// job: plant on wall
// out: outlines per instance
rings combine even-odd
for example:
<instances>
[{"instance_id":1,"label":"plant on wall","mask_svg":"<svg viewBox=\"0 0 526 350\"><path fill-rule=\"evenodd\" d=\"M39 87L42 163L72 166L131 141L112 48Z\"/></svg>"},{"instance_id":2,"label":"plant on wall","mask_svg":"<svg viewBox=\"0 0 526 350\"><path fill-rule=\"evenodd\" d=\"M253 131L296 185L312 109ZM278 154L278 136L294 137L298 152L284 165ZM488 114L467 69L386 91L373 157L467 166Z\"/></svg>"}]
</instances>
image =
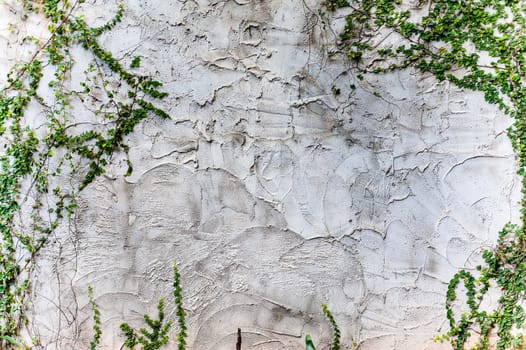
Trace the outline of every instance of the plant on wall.
<instances>
[{"instance_id":1,"label":"plant on wall","mask_svg":"<svg viewBox=\"0 0 526 350\"><path fill-rule=\"evenodd\" d=\"M126 136L131 133L139 122L151 115L167 119L167 114L153 104L167 95L160 90L162 83L134 72L140 63L139 58L133 58L129 70L97 41L100 35L112 29L122 19L124 7L117 8L114 18L100 27L90 27L79 13L83 0L55 0L35 1L25 0L15 6L25 19L37 16L46 19L48 33L41 38L25 37L24 42L33 55L25 62L16 63L9 73L7 84L0 92L0 132L3 154L0 158L0 296L0 349L20 348L19 330L27 321L24 313L31 285L30 279L37 257L64 220L71 220L75 214L77 194L99 175L105 172L105 166L117 155L127 153ZM88 60L84 72L85 80L76 84L68 80L76 64L72 49L82 49ZM80 123L71 117L80 112L92 117L88 122ZM133 170L129 161L126 176Z\"/></svg>"},{"instance_id":2,"label":"plant on wall","mask_svg":"<svg viewBox=\"0 0 526 350\"><path fill-rule=\"evenodd\" d=\"M522 178L521 221L519 225L507 224L499 234L495 248L483 252L484 265L477 267L477 273L462 269L452 278L447 291L446 307L450 330L441 340L447 339L455 349L464 349L469 346L475 349L521 349L526 347L526 341L521 330L524 326L525 316L523 305L526 295L526 60L526 0L425 0L418 3L402 0L327 0L326 9L346 11L345 25L339 36L340 46L354 66L358 79L363 79L364 72L379 73L408 68L432 74L440 81L447 80L460 87L484 93L485 100L496 105L513 119L513 124L507 131L518 161L518 173ZM498 305L491 309L483 306L491 288L498 289ZM465 306L458 312L460 285L463 285Z\"/></svg>"},{"instance_id":3,"label":"plant on wall","mask_svg":"<svg viewBox=\"0 0 526 350\"><path fill-rule=\"evenodd\" d=\"M331 327L333 337L331 347L330 345L330 350L340 350L340 341L341 333L337 324L332 314L326 305L322 303L322 310L326 317L328 322ZM306 350L316 350L315 346L311 337L308 333L305 338ZM358 345L356 342L352 342L351 349L357 349Z\"/></svg>"},{"instance_id":4,"label":"plant on wall","mask_svg":"<svg viewBox=\"0 0 526 350\"><path fill-rule=\"evenodd\" d=\"M154 350L159 349L168 343L169 339L168 333L172 325L171 321L165 322L164 304L164 300L160 299L157 306L158 315L158 319L152 319L148 314L144 315L144 320L149 329L141 328L137 331L126 322L120 324L120 328L126 338L120 349L128 349L132 350L139 346L144 350ZM173 293L179 329L177 336L177 350L185 350L186 338L186 328L185 313L182 302L182 290L179 271L175 262L173 268ZM96 350L100 343L101 331L100 311L93 298L93 291L90 286L88 289L88 296L93 315L93 329L94 333L90 345L90 350ZM238 330L239 335L241 330Z\"/></svg>"}]
</instances>

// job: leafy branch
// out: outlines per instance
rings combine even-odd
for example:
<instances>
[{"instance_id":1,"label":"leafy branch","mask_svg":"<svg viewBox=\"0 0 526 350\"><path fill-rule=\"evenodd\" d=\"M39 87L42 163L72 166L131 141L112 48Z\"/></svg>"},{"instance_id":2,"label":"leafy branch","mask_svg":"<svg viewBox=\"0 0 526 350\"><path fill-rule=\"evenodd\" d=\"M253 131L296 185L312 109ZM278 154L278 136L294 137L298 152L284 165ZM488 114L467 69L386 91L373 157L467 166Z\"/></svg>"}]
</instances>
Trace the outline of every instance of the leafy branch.
<instances>
[{"instance_id":1,"label":"leafy branch","mask_svg":"<svg viewBox=\"0 0 526 350\"><path fill-rule=\"evenodd\" d=\"M160 298L157 308L159 317L155 320L148 315L144 315L144 320L150 331L145 328L140 328L138 332L127 323L123 323L119 326L125 337L125 341L121 349L127 348L132 350L138 345L142 345L142 350L155 350L159 349L164 345L168 343L169 339L168 333L172 325L171 321L165 322L164 305L164 300ZM179 331L177 335L178 347L179 350L185 350L186 338L186 325L184 316L184 312L182 304L182 290L180 282L180 276L175 262L173 268L174 281L173 283L176 312L178 319ZM94 326L95 332L94 338L100 337Z\"/></svg>"}]
</instances>

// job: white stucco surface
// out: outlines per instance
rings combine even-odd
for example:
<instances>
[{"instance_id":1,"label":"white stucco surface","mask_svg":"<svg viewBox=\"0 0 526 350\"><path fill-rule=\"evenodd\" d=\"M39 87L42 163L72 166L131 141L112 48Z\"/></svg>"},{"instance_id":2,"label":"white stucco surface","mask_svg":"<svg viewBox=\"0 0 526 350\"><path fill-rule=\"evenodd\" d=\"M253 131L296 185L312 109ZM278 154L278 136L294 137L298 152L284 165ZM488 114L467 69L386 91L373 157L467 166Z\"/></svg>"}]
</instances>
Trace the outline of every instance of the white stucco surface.
<instances>
[{"instance_id":1,"label":"white stucco surface","mask_svg":"<svg viewBox=\"0 0 526 350\"><path fill-rule=\"evenodd\" d=\"M161 105L170 113L170 120L146 119L128 139L134 174L125 178L125 159L116 157L106 173L82 192L74 228L57 235L41 254L35 276L30 317L30 334L39 334L46 349L85 349L93 333L86 288L91 285L103 319L102 349L119 349L124 339L117 326L124 320L141 327L143 313L154 313L158 298L165 297L168 317L175 319L172 303L172 263L176 261L181 272L189 331L189 350L233 349L238 326L243 332L243 349L302 349L307 332L325 350L332 334L319 306L326 302L342 330L344 345L353 337L363 350L404 349L448 349L446 345L434 344L430 338L447 331L444 305L447 282L459 268L476 266L480 248L490 246L503 224L516 219L519 187L513 154L505 131L510 121L476 94L410 71L355 79L335 45L336 36L320 22L318 0L277 0L193 1L127 0L124 20L100 42L127 65L134 56L141 56L141 71L162 81L170 95ZM41 24L20 22L15 29L0 28L0 69L3 73L21 54L16 39ZM112 1L87 3L84 12L89 23L103 23L117 7ZM0 6L3 18L17 19L8 2ZM81 67L84 52L74 52ZM330 22L338 27L338 13ZM342 92L334 97L333 86Z\"/></svg>"}]
</instances>

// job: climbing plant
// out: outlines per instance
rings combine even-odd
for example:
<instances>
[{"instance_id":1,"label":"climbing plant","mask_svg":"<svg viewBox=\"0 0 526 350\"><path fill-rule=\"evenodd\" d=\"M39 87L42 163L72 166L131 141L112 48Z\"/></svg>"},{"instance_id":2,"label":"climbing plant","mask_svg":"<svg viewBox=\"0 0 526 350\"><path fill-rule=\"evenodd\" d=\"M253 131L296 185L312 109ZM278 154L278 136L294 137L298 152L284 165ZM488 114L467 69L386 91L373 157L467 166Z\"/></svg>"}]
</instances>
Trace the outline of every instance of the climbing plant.
<instances>
[{"instance_id":1,"label":"climbing plant","mask_svg":"<svg viewBox=\"0 0 526 350\"><path fill-rule=\"evenodd\" d=\"M331 327L333 336L332 343L329 350L340 350L341 348L340 341L341 333L337 324L331 312L325 304L321 304L322 310L326 317L328 322ZM306 350L316 350L314 343L310 334L305 335ZM356 350L358 347L358 343L351 338L351 343L348 348L350 350Z\"/></svg>"},{"instance_id":2,"label":"climbing plant","mask_svg":"<svg viewBox=\"0 0 526 350\"><path fill-rule=\"evenodd\" d=\"M162 83L136 72L141 62L138 57L130 59L130 68L99 44L98 39L102 34L111 30L122 20L124 8L120 6L111 20L100 27L89 26L81 14L83 0L24 0L12 5L25 20L37 16L46 22L47 33L41 37L28 36L23 40L25 47L33 53L26 62L17 62L8 74L6 86L0 91L0 143L3 149L0 160L0 345L2 349L19 348L23 345L19 337L20 328L26 323L25 308L31 288L31 275L39 254L60 227L61 222L74 219L77 194L97 177L105 172L105 168L116 155L127 155L126 135L132 132L138 123L150 115L167 118L167 113L155 106L155 101L164 98L167 94L161 91ZM84 67L84 79L79 82L70 81L73 67ZM82 50L84 62L75 62L74 50ZM91 118L85 122L80 122L72 117L80 113ZM126 176L132 171L129 160ZM21 217L29 218L29 222L22 220Z\"/></svg>"},{"instance_id":3,"label":"climbing plant","mask_svg":"<svg viewBox=\"0 0 526 350\"><path fill-rule=\"evenodd\" d=\"M139 346L144 350L154 350L159 349L168 343L169 339L168 333L172 325L171 321L165 322L164 303L164 299L160 299L157 307L158 315L158 319L153 319L147 314L144 315L144 320L149 329L141 328L138 331L131 327L127 322L123 322L119 327L124 334L125 340L120 349L128 349L132 350ZM186 338L186 328L185 313L182 302L182 290L179 271L175 262L173 268L173 293L179 329L177 336L177 350L185 350ZM100 338L102 334L100 316L100 311L93 298L93 290L89 286L88 291L89 302L93 313L93 336L90 345L90 350L96 350L100 343ZM240 337L240 331L238 328L238 337Z\"/></svg>"},{"instance_id":4,"label":"climbing plant","mask_svg":"<svg viewBox=\"0 0 526 350\"><path fill-rule=\"evenodd\" d=\"M433 75L440 81L448 80L459 87L482 92L487 102L494 104L513 119L513 124L507 131L518 161L518 173L522 178L521 220L519 224L507 224L499 234L495 248L483 252L484 264L478 267L476 272L461 270L450 281L447 293L446 308L450 331L439 340L449 340L454 349L464 349L469 346L478 349L525 349L526 345L523 329L525 318L524 305L526 294L526 58L526 0L423 0L419 2L404 0L328 0L325 7L330 11L345 11L345 25L339 36L339 46L352 63L359 79L363 79L365 73L380 73L409 68ZM484 306L492 289L498 294L497 306L493 308ZM465 301L465 306L459 313L458 306L459 301ZM465 297L459 298L460 290L465 291Z\"/></svg>"}]
</instances>

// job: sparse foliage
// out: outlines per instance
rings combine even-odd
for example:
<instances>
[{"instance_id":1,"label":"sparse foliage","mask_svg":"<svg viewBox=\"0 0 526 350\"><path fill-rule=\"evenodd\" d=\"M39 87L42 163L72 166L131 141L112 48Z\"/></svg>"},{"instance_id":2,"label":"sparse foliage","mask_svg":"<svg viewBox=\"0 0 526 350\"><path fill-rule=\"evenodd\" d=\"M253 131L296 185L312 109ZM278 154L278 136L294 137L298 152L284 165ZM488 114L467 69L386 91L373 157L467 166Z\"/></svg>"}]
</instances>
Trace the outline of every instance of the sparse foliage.
<instances>
[{"instance_id":1,"label":"sparse foliage","mask_svg":"<svg viewBox=\"0 0 526 350\"><path fill-rule=\"evenodd\" d=\"M94 323L93 327L94 333L92 341L90 343L90 350L96 350L96 349L100 342L100 338L102 333L101 328L100 311L98 307L95 302L93 295L93 290L90 285L88 288L88 298L91 308L93 315L93 319Z\"/></svg>"},{"instance_id":2,"label":"sparse foliage","mask_svg":"<svg viewBox=\"0 0 526 350\"><path fill-rule=\"evenodd\" d=\"M120 328L125 334L126 338L124 346L130 349L134 349L136 345L141 344L143 350L155 350L160 348L167 343L169 339L168 332L170 329L172 324L170 321L165 323L164 320L165 315L164 312L164 300L160 299L157 307L158 313L158 319L154 320L149 315L144 315L144 320L146 324L150 329L142 328L137 332L126 323L121 324Z\"/></svg>"}]
</instances>

